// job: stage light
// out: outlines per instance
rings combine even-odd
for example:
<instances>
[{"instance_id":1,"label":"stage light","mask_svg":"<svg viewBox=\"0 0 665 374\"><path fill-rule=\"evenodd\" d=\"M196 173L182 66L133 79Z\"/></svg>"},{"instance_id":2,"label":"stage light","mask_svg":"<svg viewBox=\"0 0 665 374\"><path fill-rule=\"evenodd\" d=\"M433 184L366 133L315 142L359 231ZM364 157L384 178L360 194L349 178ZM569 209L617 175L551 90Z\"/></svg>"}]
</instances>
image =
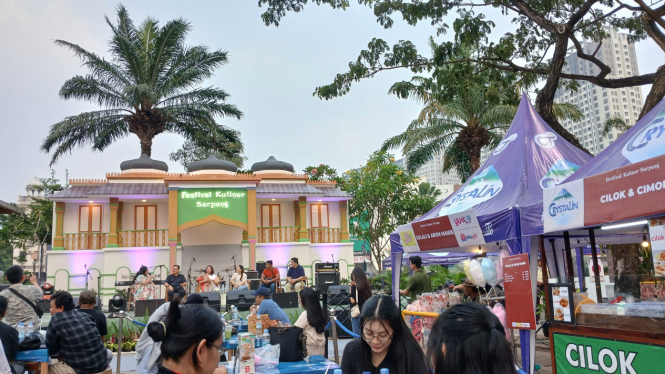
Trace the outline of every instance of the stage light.
<instances>
[{"instance_id":1,"label":"stage light","mask_svg":"<svg viewBox=\"0 0 665 374\"><path fill-rule=\"evenodd\" d=\"M479 244L478 251L480 253L482 253L482 249L480 245Z\"/></svg>"},{"instance_id":2,"label":"stage light","mask_svg":"<svg viewBox=\"0 0 665 374\"><path fill-rule=\"evenodd\" d=\"M272 201L273 201L277 200L273 198Z\"/></svg>"},{"instance_id":3,"label":"stage light","mask_svg":"<svg viewBox=\"0 0 665 374\"><path fill-rule=\"evenodd\" d=\"M147 202L147 200L145 199L143 199L142 202Z\"/></svg>"},{"instance_id":4,"label":"stage light","mask_svg":"<svg viewBox=\"0 0 665 374\"><path fill-rule=\"evenodd\" d=\"M613 225L603 226L600 228L603 230L609 230L618 228L622 228L639 225L643 225L648 223L647 219L642 221L640 221L625 223Z\"/></svg>"},{"instance_id":5,"label":"stage light","mask_svg":"<svg viewBox=\"0 0 665 374\"><path fill-rule=\"evenodd\" d=\"M649 242L647 240L646 235L647 234L643 235L643 242L640 244L645 248L649 246Z\"/></svg>"},{"instance_id":6,"label":"stage light","mask_svg":"<svg viewBox=\"0 0 665 374\"><path fill-rule=\"evenodd\" d=\"M89 203L93 203L93 201L89 201Z\"/></svg>"}]
</instances>

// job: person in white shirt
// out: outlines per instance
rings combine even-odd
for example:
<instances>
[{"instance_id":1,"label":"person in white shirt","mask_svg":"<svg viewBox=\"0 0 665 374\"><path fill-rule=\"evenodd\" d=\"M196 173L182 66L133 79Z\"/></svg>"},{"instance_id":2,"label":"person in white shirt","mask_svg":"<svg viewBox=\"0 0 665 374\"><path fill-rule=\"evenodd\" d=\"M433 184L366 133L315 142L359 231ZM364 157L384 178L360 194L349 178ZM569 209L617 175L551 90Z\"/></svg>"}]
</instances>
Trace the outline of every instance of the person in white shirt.
<instances>
[{"instance_id":1,"label":"person in white shirt","mask_svg":"<svg viewBox=\"0 0 665 374\"><path fill-rule=\"evenodd\" d=\"M294 325L303 329L306 336L306 345L308 357L316 355L324 356L326 340L324 334L325 328L328 321L319 301L316 291L310 288L304 288L300 293L300 301L302 308L306 310L303 311Z\"/></svg>"},{"instance_id":2,"label":"person in white shirt","mask_svg":"<svg viewBox=\"0 0 665 374\"><path fill-rule=\"evenodd\" d=\"M243 265L237 265L236 270L236 274L235 272L231 279L231 284L234 289L239 290L248 290L247 277L248 276L244 273L244 269Z\"/></svg>"},{"instance_id":3,"label":"person in white shirt","mask_svg":"<svg viewBox=\"0 0 665 374\"><path fill-rule=\"evenodd\" d=\"M201 292L213 292L215 287L220 283L216 274L214 274L214 269L210 264L206 268L205 274L197 279L198 283L199 283L201 288Z\"/></svg>"}]
</instances>

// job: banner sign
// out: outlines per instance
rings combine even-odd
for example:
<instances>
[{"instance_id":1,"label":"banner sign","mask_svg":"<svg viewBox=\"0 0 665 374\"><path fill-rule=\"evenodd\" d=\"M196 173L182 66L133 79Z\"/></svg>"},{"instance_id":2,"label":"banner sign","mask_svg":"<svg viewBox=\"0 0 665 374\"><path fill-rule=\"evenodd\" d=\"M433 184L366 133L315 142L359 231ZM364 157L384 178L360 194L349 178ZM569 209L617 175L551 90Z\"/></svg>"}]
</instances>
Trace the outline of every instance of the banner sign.
<instances>
[{"instance_id":1,"label":"banner sign","mask_svg":"<svg viewBox=\"0 0 665 374\"><path fill-rule=\"evenodd\" d=\"M665 346L650 345L623 341L594 338L572 335L553 333L556 374L583 374L600 373L635 374L649 374L661 372L665 366Z\"/></svg>"},{"instance_id":2,"label":"banner sign","mask_svg":"<svg viewBox=\"0 0 665 374\"><path fill-rule=\"evenodd\" d=\"M246 224L248 220L247 190L243 188L183 188L178 191L178 225L205 218L211 215L214 215L231 220L238 221Z\"/></svg>"},{"instance_id":3,"label":"banner sign","mask_svg":"<svg viewBox=\"0 0 665 374\"><path fill-rule=\"evenodd\" d=\"M620 221L647 216L665 212L665 155L622 167L606 172L544 190L543 198L544 220L545 233Z\"/></svg>"},{"instance_id":4,"label":"banner sign","mask_svg":"<svg viewBox=\"0 0 665 374\"><path fill-rule=\"evenodd\" d=\"M651 248L656 277L665 277L665 226L661 225L651 226L649 228Z\"/></svg>"},{"instance_id":5,"label":"banner sign","mask_svg":"<svg viewBox=\"0 0 665 374\"><path fill-rule=\"evenodd\" d=\"M506 320L509 327L528 330L536 330L535 311L533 300L533 292L529 266L529 254L521 254L519 255L507 257L503 259L504 288L506 307Z\"/></svg>"},{"instance_id":6,"label":"banner sign","mask_svg":"<svg viewBox=\"0 0 665 374\"><path fill-rule=\"evenodd\" d=\"M483 234L474 211L471 209L465 211L431 219L415 222L397 227L401 242L405 252L415 252L485 244Z\"/></svg>"}]
</instances>

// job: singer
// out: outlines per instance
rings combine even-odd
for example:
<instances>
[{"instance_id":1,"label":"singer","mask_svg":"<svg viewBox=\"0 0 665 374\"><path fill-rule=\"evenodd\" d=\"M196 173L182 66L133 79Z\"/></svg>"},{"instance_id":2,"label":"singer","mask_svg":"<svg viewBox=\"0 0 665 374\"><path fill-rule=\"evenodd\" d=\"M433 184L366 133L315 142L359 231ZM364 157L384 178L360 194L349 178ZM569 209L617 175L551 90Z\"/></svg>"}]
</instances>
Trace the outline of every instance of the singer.
<instances>
[{"instance_id":1,"label":"singer","mask_svg":"<svg viewBox=\"0 0 665 374\"><path fill-rule=\"evenodd\" d=\"M173 299L174 293L178 293L182 301L185 296L187 291L183 288L187 285L186 277L182 274L180 274L180 265L173 265L172 269L172 273L168 275L165 281L165 285L167 289L169 302Z\"/></svg>"},{"instance_id":2,"label":"singer","mask_svg":"<svg viewBox=\"0 0 665 374\"><path fill-rule=\"evenodd\" d=\"M134 289L134 296L135 300L147 300L154 299L156 294L156 287L153 281L154 275L151 275L147 266L142 266L136 274L133 280L135 284Z\"/></svg>"}]
</instances>

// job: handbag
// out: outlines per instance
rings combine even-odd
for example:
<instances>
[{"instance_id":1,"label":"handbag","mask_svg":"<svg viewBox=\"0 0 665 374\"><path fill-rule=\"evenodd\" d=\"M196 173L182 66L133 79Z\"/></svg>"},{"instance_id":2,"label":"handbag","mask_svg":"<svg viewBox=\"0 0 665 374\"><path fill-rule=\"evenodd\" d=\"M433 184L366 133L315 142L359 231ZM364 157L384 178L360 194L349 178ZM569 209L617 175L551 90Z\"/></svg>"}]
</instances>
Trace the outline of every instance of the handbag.
<instances>
[{"instance_id":1,"label":"handbag","mask_svg":"<svg viewBox=\"0 0 665 374\"><path fill-rule=\"evenodd\" d=\"M15 290L10 288L8 290L14 294L25 302L32 307L35 312L39 318L43 318L42 317L44 313L43 309L39 306L34 304L28 299L24 296Z\"/></svg>"},{"instance_id":2,"label":"handbag","mask_svg":"<svg viewBox=\"0 0 665 374\"><path fill-rule=\"evenodd\" d=\"M306 336L303 329L294 325L293 327L270 327L268 331L270 335L270 345L280 344L280 353L279 362L296 362L303 361L307 355L306 344Z\"/></svg>"},{"instance_id":3,"label":"handbag","mask_svg":"<svg viewBox=\"0 0 665 374\"><path fill-rule=\"evenodd\" d=\"M37 333L31 333L22 340L18 345L18 351L26 351L40 349L44 342L41 334Z\"/></svg>"},{"instance_id":4,"label":"handbag","mask_svg":"<svg viewBox=\"0 0 665 374\"><path fill-rule=\"evenodd\" d=\"M355 318L359 317L361 312L358 304L359 304L358 294L357 289L357 287L356 286L355 299L356 303L355 304L351 309L351 317L353 318Z\"/></svg>"}]
</instances>

